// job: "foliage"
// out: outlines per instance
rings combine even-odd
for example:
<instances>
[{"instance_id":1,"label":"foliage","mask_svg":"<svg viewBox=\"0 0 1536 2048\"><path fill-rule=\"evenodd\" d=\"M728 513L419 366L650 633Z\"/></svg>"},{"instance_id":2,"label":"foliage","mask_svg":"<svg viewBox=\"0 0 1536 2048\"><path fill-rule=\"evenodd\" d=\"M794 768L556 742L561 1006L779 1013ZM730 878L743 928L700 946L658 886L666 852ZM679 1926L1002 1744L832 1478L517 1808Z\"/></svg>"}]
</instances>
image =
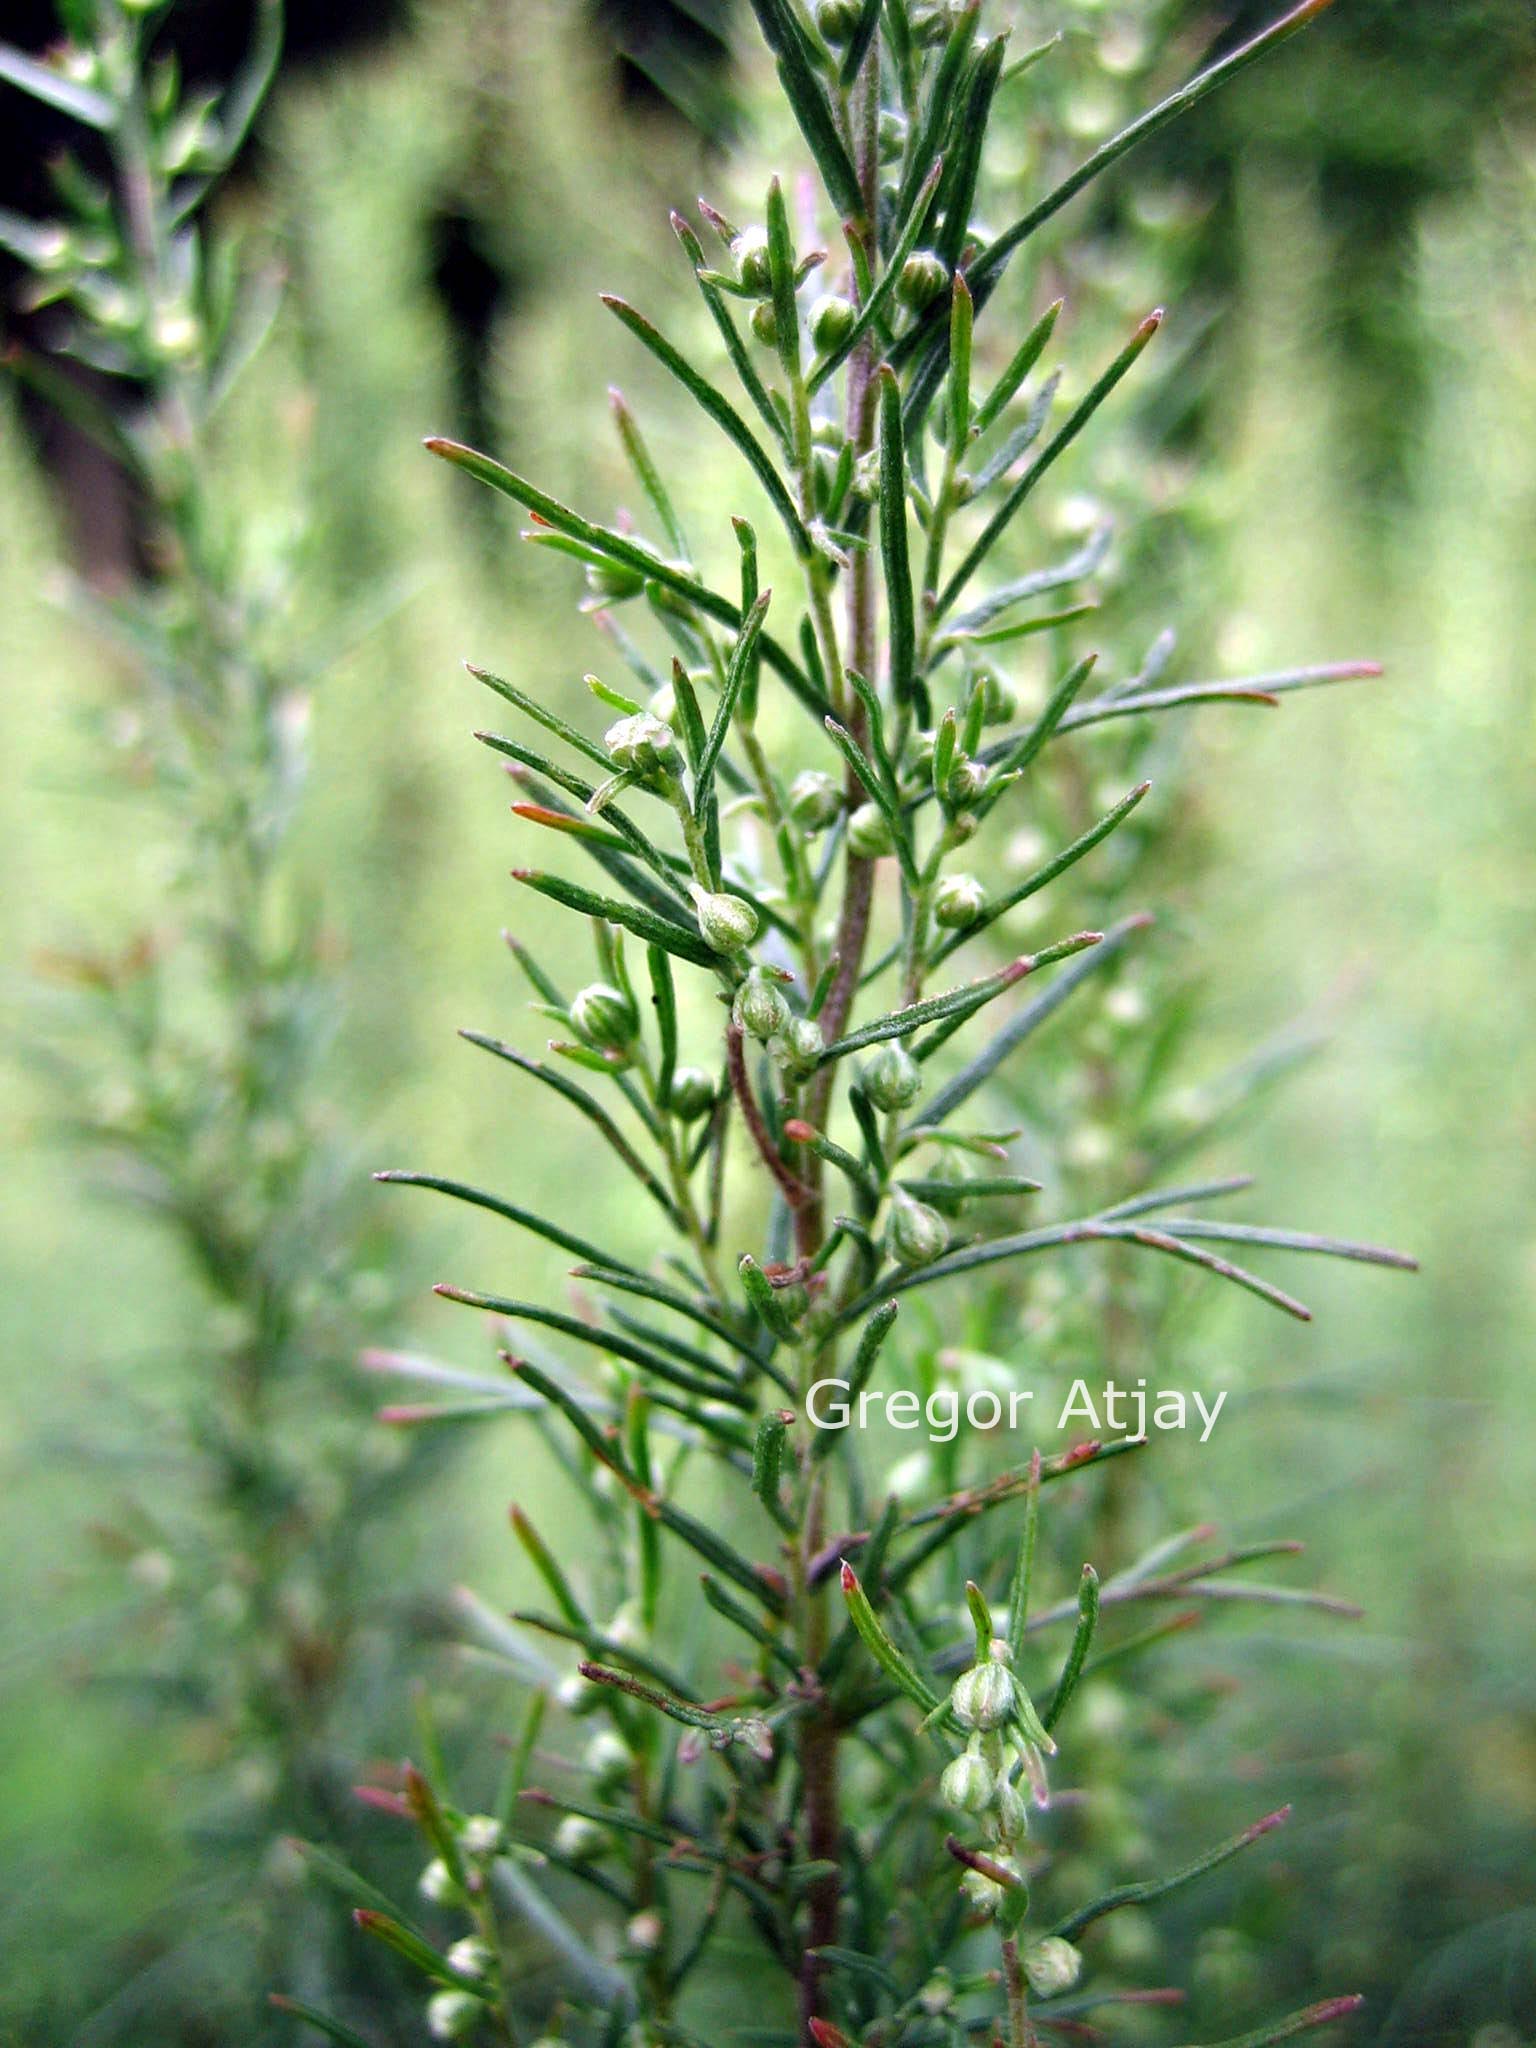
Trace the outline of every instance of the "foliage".
<instances>
[{"instance_id":1,"label":"foliage","mask_svg":"<svg viewBox=\"0 0 1536 2048\"><path fill-rule=\"evenodd\" d=\"M1001 887L970 871L1059 760L1085 763L1094 732L1208 702L1270 706L1300 687L1374 673L1368 663L1192 681L1167 637L1118 681L1101 682L1079 628L1108 534L1018 573L995 571L1038 508L1037 489L1131 374L1162 323L1156 311L1121 337L1053 415L1058 380L1041 376L1060 308L1035 303L996 357L982 325L1011 261L1101 171L1322 11L1310 0L1096 151L999 234L975 226L995 104L1031 89L1038 51L983 36L977 9L824 3L812 25L788 0L758 0L755 11L826 198L769 184L761 227L702 208L704 229L673 217L737 395L717 384L704 354L611 294L605 303L736 453L759 492L726 578L697 555L629 402L613 396L640 523L591 519L490 457L438 438L431 451L515 502L534 545L575 559L589 610L632 677L587 678L602 712L601 739L521 681L472 672L518 716L480 739L509 764L524 823L592 863L586 878L522 867L517 884L590 923L597 978L577 989L517 940L514 955L555 1033L551 1062L474 1031L471 1043L553 1093L582 1119L580 1142L659 1214L665 1251L644 1265L599 1241L577 1207L545 1214L439 1173L389 1173L501 1216L577 1260L572 1309L455 1284L437 1291L494 1319L501 1378L384 1354L381 1369L437 1384L442 1399L391 1412L423 1428L516 1413L592 1504L596 1559L587 1570L559 1556L520 1503L512 1522L549 1610L470 1609L483 1655L533 1687L493 1810L466 1812L430 1742L422 1764L369 1792L415 1826L430 1855L421 1891L434 1913L423 1926L318 1850L315 1864L369 1933L422 1973L430 2031L514 2039L552 2000L524 1985L523 1951L506 1943L522 1920L561 1962L557 2026L609 2039L689 2040L728 1940L750 1937L754 2038L893 2041L1003 2031L1021 2048L1038 2026L1129 1995L1111 1972L1080 1990L1079 1937L1102 1918L1164 1897L1251 1846L1285 1818L1276 1813L1190 1864L1072 1896L1029 1830L1083 1675L1150 1653L1170 1633L1166 1604L1312 1597L1287 1585L1249 1584L1242 1569L1292 1547L1273 1542L1191 1555L1209 1533L1167 1531L1117 1557L1129 1524L1120 1471L1145 1460L1143 1429L1020 1459L996 1388L944 1385L957 1368L939 1314L994 1339L1010 1390L1020 1285L1036 1257L1079 1245L1198 1271L1305 1320L1308 1311L1239 1260L1272 1250L1410 1263L1371 1247L1214 1217L1231 1181L1149 1184L1213 1119L1162 1122L1163 1141L1121 1158L1112 1129L1105 1176L1123 1168L1119 1193L1026 1228L1024 1205L1039 1191L988 1108L1032 1034L1145 923L1066 932L956 984L947 961L1141 818L1140 781ZM990 1392L990 1428L959 1433L914 1500L849 1430L818 1427L817 1402L834 1390L911 1405ZM1100 1485L1121 1505L1097 1530L1108 1549L1065 1599L1036 1598L1058 1494ZM550 1793L533 1775L548 1703L596 1724L576 1796ZM1049 650L1050 681L1037 704L1022 703L1000 668L1033 639ZM1129 1092L1127 1118L1158 1129L1161 1019ZM816 216L840 220L848 272L825 291ZM1336 1999L1239 2038L1258 2043L1326 2022L1354 2002ZM333 2039L352 2040L351 2023L284 2001ZM535 1642L550 1637L580 1654L564 1680ZM676 1584L688 1552L702 1610Z\"/></svg>"}]
</instances>

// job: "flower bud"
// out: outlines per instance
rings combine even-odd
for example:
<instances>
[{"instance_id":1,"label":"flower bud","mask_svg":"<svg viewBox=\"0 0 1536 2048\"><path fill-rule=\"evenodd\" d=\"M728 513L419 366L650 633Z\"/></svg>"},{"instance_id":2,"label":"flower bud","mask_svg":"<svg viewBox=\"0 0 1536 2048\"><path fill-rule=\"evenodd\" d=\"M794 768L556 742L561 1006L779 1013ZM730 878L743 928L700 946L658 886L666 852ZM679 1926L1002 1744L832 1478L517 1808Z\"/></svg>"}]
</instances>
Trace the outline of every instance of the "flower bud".
<instances>
[{"instance_id":1,"label":"flower bud","mask_svg":"<svg viewBox=\"0 0 1536 2048\"><path fill-rule=\"evenodd\" d=\"M644 1955L655 1954L661 1947L664 1930L660 1914L654 1909L645 1909L635 1914L629 1921L626 1928L626 1946L632 1952Z\"/></svg>"},{"instance_id":2,"label":"flower bud","mask_svg":"<svg viewBox=\"0 0 1536 2048\"><path fill-rule=\"evenodd\" d=\"M600 1791L608 1792L614 1789L627 1777L632 1765L631 1751L621 1738L611 1729L602 1729L588 1743L583 1756L583 1768Z\"/></svg>"},{"instance_id":3,"label":"flower bud","mask_svg":"<svg viewBox=\"0 0 1536 2048\"><path fill-rule=\"evenodd\" d=\"M887 108L880 111L878 127L878 145L879 157L882 164L896 162L903 156L907 144L908 124L904 116L895 110Z\"/></svg>"},{"instance_id":4,"label":"flower bud","mask_svg":"<svg viewBox=\"0 0 1536 2048\"><path fill-rule=\"evenodd\" d=\"M876 859L893 852L893 843L889 823L880 808L872 802L860 806L852 813L848 828L848 847L856 856L866 859Z\"/></svg>"},{"instance_id":5,"label":"flower bud","mask_svg":"<svg viewBox=\"0 0 1536 2048\"><path fill-rule=\"evenodd\" d=\"M969 1177L961 1160L947 1147L939 1155L930 1168L926 1177L931 1181L941 1182L957 1191L954 1195L936 1191L929 1191L926 1198L941 1214L952 1218L960 1215L964 1206L960 1191L968 1184Z\"/></svg>"},{"instance_id":6,"label":"flower bud","mask_svg":"<svg viewBox=\"0 0 1536 2048\"><path fill-rule=\"evenodd\" d=\"M896 295L903 304L915 310L922 310L949 287L950 273L942 258L931 250L916 250L905 261L896 285Z\"/></svg>"},{"instance_id":7,"label":"flower bud","mask_svg":"<svg viewBox=\"0 0 1536 2048\"><path fill-rule=\"evenodd\" d=\"M1000 1841L1011 1843L1028 1834L1027 1803L1016 1787L1005 1779L1000 1778L996 1787L991 1818L992 1830Z\"/></svg>"},{"instance_id":8,"label":"flower bud","mask_svg":"<svg viewBox=\"0 0 1536 2048\"><path fill-rule=\"evenodd\" d=\"M1071 1943L1058 1936L1046 1936L1026 1949L1023 1959L1024 1970L1031 1990L1042 1998L1058 1995L1073 1988L1081 1976L1083 1961L1081 1954Z\"/></svg>"},{"instance_id":9,"label":"flower bud","mask_svg":"<svg viewBox=\"0 0 1536 2048\"><path fill-rule=\"evenodd\" d=\"M774 1041L773 1049L791 1076L798 1080L808 1079L818 1068L825 1045L824 1034L813 1018L793 1018Z\"/></svg>"},{"instance_id":10,"label":"flower bud","mask_svg":"<svg viewBox=\"0 0 1536 2048\"><path fill-rule=\"evenodd\" d=\"M753 309L750 320L751 329L755 338L766 347L776 347L778 336L775 310L771 301L763 299Z\"/></svg>"},{"instance_id":11,"label":"flower bud","mask_svg":"<svg viewBox=\"0 0 1536 2048\"><path fill-rule=\"evenodd\" d=\"M604 745L616 768L646 778L677 774L682 767L682 754L672 728L649 712L638 712L618 720L604 735Z\"/></svg>"},{"instance_id":12,"label":"flower bud","mask_svg":"<svg viewBox=\"0 0 1536 2048\"><path fill-rule=\"evenodd\" d=\"M645 579L639 572L626 565L610 562L590 563L586 569L586 580L588 589L592 595L606 602L621 602L639 596L644 589Z\"/></svg>"},{"instance_id":13,"label":"flower bud","mask_svg":"<svg viewBox=\"0 0 1536 2048\"><path fill-rule=\"evenodd\" d=\"M987 668L976 672L975 685L983 695L983 724L998 725L1007 723L1015 717L1018 707L1016 694L1007 682L993 669Z\"/></svg>"},{"instance_id":14,"label":"flower bud","mask_svg":"<svg viewBox=\"0 0 1536 2048\"><path fill-rule=\"evenodd\" d=\"M695 1121L709 1112L716 1099L715 1081L705 1070L694 1066L678 1067L672 1077L669 1104L672 1113L685 1122Z\"/></svg>"},{"instance_id":15,"label":"flower bud","mask_svg":"<svg viewBox=\"0 0 1536 2048\"><path fill-rule=\"evenodd\" d=\"M480 1937L468 1936L454 1943L446 1952L446 1959L450 1967L459 1975L474 1979L484 1978L491 1968L494 1959L489 1945Z\"/></svg>"},{"instance_id":16,"label":"flower bud","mask_svg":"<svg viewBox=\"0 0 1536 2048\"><path fill-rule=\"evenodd\" d=\"M935 891L933 901L933 915L938 925L950 929L963 929L974 923L984 910L986 903L985 889L974 875L960 874L943 877Z\"/></svg>"},{"instance_id":17,"label":"flower bud","mask_svg":"<svg viewBox=\"0 0 1536 2048\"><path fill-rule=\"evenodd\" d=\"M714 951L724 954L737 954L750 945L758 930L758 915L751 905L728 893L706 891L694 884L692 892L700 934Z\"/></svg>"},{"instance_id":18,"label":"flower bud","mask_svg":"<svg viewBox=\"0 0 1536 2048\"><path fill-rule=\"evenodd\" d=\"M811 339L818 351L828 352L840 345L847 337L855 322L856 314L853 304L845 297L835 294L822 294L811 305L808 324Z\"/></svg>"},{"instance_id":19,"label":"flower bud","mask_svg":"<svg viewBox=\"0 0 1536 2048\"><path fill-rule=\"evenodd\" d=\"M821 771L807 770L795 777L788 794L790 816L810 835L830 827L842 810L843 796L833 777Z\"/></svg>"},{"instance_id":20,"label":"flower bud","mask_svg":"<svg viewBox=\"0 0 1536 2048\"><path fill-rule=\"evenodd\" d=\"M971 1667L957 1678L950 1694L951 1711L963 1729L987 1732L1002 1727L1013 1715L1017 1701L1017 1687L1012 1673L1004 1663L991 1660Z\"/></svg>"},{"instance_id":21,"label":"flower bud","mask_svg":"<svg viewBox=\"0 0 1536 2048\"><path fill-rule=\"evenodd\" d=\"M460 1831L460 1840L464 1853L473 1858L482 1858L496 1855L503 1843L503 1830L500 1822L493 1816L481 1814L467 1817Z\"/></svg>"},{"instance_id":22,"label":"flower bud","mask_svg":"<svg viewBox=\"0 0 1536 2048\"><path fill-rule=\"evenodd\" d=\"M467 1992L445 1990L434 1994L428 2002L426 2012L428 2032L433 2039L447 2041L465 2038L476 2027L484 2011L482 2000Z\"/></svg>"},{"instance_id":23,"label":"flower bud","mask_svg":"<svg viewBox=\"0 0 1536 2048\"><path fill-rule=\"evenodd\" d=\"M749 291L766 295L772 291L772 279L766 228L754 225L741 231L729 245L740 283Z\"/></svg>"},{"instance_id":24,"label":"flower bud","mask_svg":"<svg viewBox=\"0 0 1536 2048\"><path fill-rule=\"evenodd\" d=\"M455 1903L460 1896L459 1887L444 1858L433 1858L423 1869L418 1880L418 1889L422 1897L432 1904L445 1905Z\"/></svg>"},{"instance_id":25,"label":"flower bud","mask_svg":"<svg viewBox=\"0 0 1536 2048\"><path fill-rule=\"evenodd\" d=\"M945 42L962 9L956 0L921 0L910 9L910 25L913 38L919 45L930 46Z\"/></svg>"},{"instance_id":26,"label":"flower bud","mask_svg":"<svg viewBox=\"0 0 1536 2048\"><path fill-rule=\"evenodd\" d=\"M992 778L990 768L983 762L961 753L955 761L945 784L946 801L955 810L963 809L985 790Z\"/></svg>"},{"instance_id":27,"label":"flower bud","mask_svg":"<svg viewBox=\"0 0 1536 2048\"><path fill-rule=\"evenodd\" d=\"M823 37L832 45L843 45L851 40L859 24L863 10L858 0L821 0L816 10L816 25Z\"/></svg>"},{"instance_id":28,"label":"flower bud","mask_svg":"<svg viewBox=\"0 0 1536 2048\"><path fill-rule=\"evenodd\" d=\"M577 993L571 1005L571 1016L579 1031L596 1046L612 1052L627 1052L638 1036L639 1020L634 1004L623 992L609 984L598 982L586 986Z\"/></svg>"},{"instance_id":29,"label":"flower bud","mask_svg":"<svg viewBox=\"0 0 1536 2048\"><path fill-rule=\"evenodd\" d=\"M978 1870L966 1869L961 1878L960 1887L963 1896L973 1909L990 1917L996 1912L1004 1897L1004 1887Z\"/></svg>"},{"instance_id":30,"label":"flower bud","mask_svg":"<svg viewBox=\"0 0 1536 2048\"><path fill-rule=\"evenodd\" d=\"M582 1864L596 1860L609 1847L608 1838L600 1826L582 1814L567 1814L562 1818L553 1835L553 1845L558 1854L575 1863Z\"/></svg>"},{"instance_id":31,"label":"flower bud","mask_svg":"<svg viewBox=\"0 0 1536 2048\"><path fill-rule=\"evenodd\" d=\"M790 1011L778 987L754 973L737 989L732 1006L732 1018L738 1029L764 1044L786 1029L790 1021Z\"/></svg>"},{"instance_id":32,"label":"flower bud","mask_svg":"<svg viewBox=\"0 0 1536 2048\"><path fill-rule=\"evenodd\" d=\"M887 1245L892 1255L900 1264L910 1267L925 1265L940 1257L947 1248L949 1240L947 1225L937 1211L907 1196L898 1196L887 1229ZM981 1723L965 1723L969 1727Z\"/></svg>"},{"instance_id":33,"label":"flower bud","mask_svg":"<svg viewBox=\"0 0 1536 2048\"><path fill-rule=\"evenodd\" d=\"M909 1107L923 1091L923 1077L917 1063L899 1041L887 1040L879 1046L861 1074L861 1082L870 1100L881 1110L898 1111Z\"/></svg>"},{"instance_id":34,"label":"flower bud","mask_svg":"<svg viewBox=\"0 0 1536 2048\"><path fill-rule=\"evenodd\" d=\"M992 1771L977 1749L968 1749L951 1761L941 1776L940 1793L946 1805L966 1813L981 1814L991 1804L996 1787Z\"/></svg>"}]
</instances>

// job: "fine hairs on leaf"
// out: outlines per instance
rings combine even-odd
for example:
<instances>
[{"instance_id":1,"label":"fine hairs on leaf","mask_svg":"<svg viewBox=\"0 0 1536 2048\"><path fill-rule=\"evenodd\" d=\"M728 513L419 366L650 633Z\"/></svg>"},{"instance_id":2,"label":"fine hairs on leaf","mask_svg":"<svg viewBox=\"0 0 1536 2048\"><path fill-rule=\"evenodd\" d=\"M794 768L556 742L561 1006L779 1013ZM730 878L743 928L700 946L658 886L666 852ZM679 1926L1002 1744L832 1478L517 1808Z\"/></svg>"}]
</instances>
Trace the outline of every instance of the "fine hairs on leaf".
<instances>
[{"instance_id":1,"label":"fine hairs on leaf","mask_svg":"<svg viewBox=\"0 0 1536 2048\"><path fill-rule=\"evenodd\" d=\"M1235 1316L1311 1313L1268 1274L1289 1255L1407 1267L1378 1246L1209 1212L1246 1182L1173 1164L1258 1089L1263 1061L1191 1102L1169 1080L1186 1038L1188 967L1153 923L1186 768L1147 769L1170 714L1218 718L1375 670L1359 661L1195 682L1160 610L1178 596L1096 516L1051 545L1045 507L1109 448L1124 472L1145 461L1128 409L1157 370L1160 310L1130 326L1080 286L1052 301L1008 262L1106 168L1321 11L1311 0L1139 118L997 234L996 120L1026 98L1043 126L1062 116L1046 44L1010 64L1005 0L751 0L800 157L777 172L734 168L760 218L740 226L708 202L672 223L710 318L682 290L654 316L613 291L602 302L660 370L692 471L659 462L625 398L610 400L639 507L583 511L489 455L435 436L430 451L524 508L627 672L571 688L519 648L479 674L513 715L489 743L520 781L514 830L552 865L511 867L565 934L554 975L517 942L548 1045L465 1034L579 1115L529 1129L570 1191L557 1213L432 1172L388 1173L512 1224L509 1277L437 1288L486 1319L520 1409L451 1369L419 1369L453 1417L515 1432L515 1540L556 1612L521 1616L481 1652L526 1673L525 1629L582 1654L545 1692L550 1714L495 1814L469 1813L430 1756L405 1801L445 1949L365 1906L367 1931L419 1971L433 2033L492 2042L547 2034L595 2048L632 2012L648 2041L693 2043L690 2016L735 1989L741 1943L754 1949L748 2034L822 2044L985 2038L1036 2048L1038 2026L1098 2001L1100 1961L1077 1937L1123 1905L1148 1907L1262 1841L1278 1814L1195 1861L1159 1850L1160 1871L1074 1897L1075 1801L1051 1802L1051 1777L1143 1814L1154 1751L1107 1757L1079 1734L1106 1673L1157 1671L1192 1614L1246 1602L1342 1621L1344 1602L1242 1574L1295 1548L1268 1538L1180 1563L1193 1541L1159 1520L1186 1480L1147 1481L1169 1410L1152 1394L1129 1416L1074 1377L1080 1357L1154 1356L1173 1320L1225 1289ZM605 2005L588 1967L509 1970L505 1869L539 1923L586 1929L625 1987ZM556 1300L516 1276L530 1236L576 1260ZM1344 1997L1257 2031L1255 2044L1344 2016ZM1072 1389L1054 1442L1034 1385ZM573 1482L576 1512L547 1507L545 1467Z\"/></svg>"}]
</instances>

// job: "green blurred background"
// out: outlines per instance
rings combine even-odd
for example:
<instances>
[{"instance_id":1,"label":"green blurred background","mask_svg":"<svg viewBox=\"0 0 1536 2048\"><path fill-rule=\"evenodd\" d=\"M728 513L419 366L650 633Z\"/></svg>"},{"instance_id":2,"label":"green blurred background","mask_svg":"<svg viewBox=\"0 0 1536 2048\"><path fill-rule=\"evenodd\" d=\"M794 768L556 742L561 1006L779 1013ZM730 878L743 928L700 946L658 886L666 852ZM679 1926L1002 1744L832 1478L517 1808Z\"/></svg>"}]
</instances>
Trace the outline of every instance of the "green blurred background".
<instances>
[{"instance_id":1,"label":"green blurred background","mask_svg":"<svg viewBox=\"0 0 1536 2048\"><path fill-rule=\"evenodd\" d=\"M1360 1980L1376 1991L1375 2024L1417 1960L1536 1901L1536 1540L1536 1269L1533 654L1536 630L1536 84L1524 7L1338 5L1335 18L1163 152L1204 196L1200 231L1179 244L1172 321L1188 367L1146 422L1192 478L1206 549L1199 600L1226 668L1379 654L1386 681L1200 726L1190 736L1208 854L1174 923L1205 990L1197 1065L1216 1065L1299 1018L1328 1038L1221 1167L1257 1167L1274 1219L1411 1246L1426 1268L1412 1287L1323 1274L1312 1328L1276 1327L1237 1308L1204 1326L1190 1378L1242 1345L1249 1388L1199 1462L1198 1485L1239 1524L1304 1533L1318 1580L1361 1597L1369 1617L1349 1634L1227 1638L1240 1695L1205 1769L1267 1777L1284 1761L1302 1813L1285 1862L1302 1903L1280 1977L1307 1993ZM675 304L681 277L664 213L699 190L746 207L777 129L756 68L616 71L615 9L442 0L373 51L284 84L263 129L260 174L228 206L290 272L288 311L230 426L226 476L257 517L286 521L302 503L334 603L378 607L319 691L302 856L327 888L346 1015L329 1064L332 1112L366 1168L408 1161L566 1204L583 1158L568 1129L479 1069L454 1028L512 1029L522 1000L499 942L517 847L496 765L467 739L480 714L461 656L570 692L594 655L569 606L569 574L419 454L418 437L480 411L499 452L580 504L620 489L601 414L613 343L596 291ZM200 1307L152 1229L92 1193L48 1129L55 1103L20 1055L1 1080L0 1552L6 1561L0 1680L0 2039L89 2041L118 1972L178 1899L179 1847L162 1817L178 1751L156 1716L91 1682L92 1652L127 1594L92 1556L91 1531L130 1484L114 1452L122 1403L155 1397L157 1362L195 1340ZM0 771L7 1049L46 1029L27 963L44 950L125 934L154 910L161 855L153 819L105 787L83 716L111 681L101 650L50 602L58 514L12 416L0 413ZM377 1561L402 1608L461 1578L501 1601L520 1584L501 1531L515 1450L487 1443ZM400 1338L478 1364L479 1337L425 1298L431 1279L494 1272L504 1247L488 1227L414 1210L405 1219L422 1312ZM434 287L443 219L457 219L506 284L476 385ZM673 402L640 377L655 440L694 504L717 507L725 469ZM1245 1730L1290 1721L1294 1754L1254 1762ZM1210 1973L1243 1968L1240 1940L1201 1958ZM741 132L746 162L723 168L718 131ZM1288 1707L1246 1716L1245 1691Z\"/></svg>"}]
</instances>

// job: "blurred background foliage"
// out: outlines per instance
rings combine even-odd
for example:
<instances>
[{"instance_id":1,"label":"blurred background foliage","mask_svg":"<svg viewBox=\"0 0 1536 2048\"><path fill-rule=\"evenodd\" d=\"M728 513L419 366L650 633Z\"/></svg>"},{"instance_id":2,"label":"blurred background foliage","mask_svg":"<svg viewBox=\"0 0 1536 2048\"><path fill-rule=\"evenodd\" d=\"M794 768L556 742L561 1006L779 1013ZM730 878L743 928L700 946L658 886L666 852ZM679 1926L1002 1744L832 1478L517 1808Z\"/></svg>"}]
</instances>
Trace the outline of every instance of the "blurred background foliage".
<instances>
[{"instance_id":1,"label":"blurred background foliage","mask_svg":"<svg viewBox=\"0 0 1536 2048\"><path fill-rule=\"evenodd\" d=\"M1177 478L1195 540L1174 567L1225 668L1370 652L1389 680L1270 715L1211 717L1189 733L1201 849L1157 938L1204 987L1194 1066L1240 1058L1288 1018L1325 1039L1228 1165L1258 1163L1273 1216L1411 1245L1427 1269L1412 1289L1318 1278L1319 1324L1301 1333L1228 1307L1168 1376L1214 1386L1240 1355L1243 1393L1176 1483L1245 1530L1304 1534L1318 1579L1366 1603L1363 1624L1306 1638L1233 1627L1189 1647L1180 1677L1201 1732L1149 1791L1164 1826L1207 1841L1244 1787L1279 1774L1299 1799L1295 1833L1188 1960L1198 2006L1357 1984L1392 2041L1468 2039L1530 2004L1536 1774L1533 1349L1536 1327L1532 648L1536 648L1536 32L1527 0L1341 0L1311 36L1179 128L1075 230L1083 266L1110 295L1170 277L1173 361L1138 420L1151 459ZM523 1000L498 939L515 845L494 768L465 739L481 712L455 660L469 654L571 692L593 659L557 560L515 544L516 523L420 456L420 431L459 431L585 504L623 495L617 448L591 435L611 347L595 291L679 296L666 211L699 191L749 210L758 175L722 167L722 138L741 137L754 168L778 143L742 23L724 6L420 0L408 22L285 78L224 209L289 275L285 316L226 426L223 481L257 522L307 517L317 644L364 592L372 624L339 647L319 695L301 858L326 887L344 1015L325 1086L364 1168L407 1161L569 1202L581 1140L455 1045L456 1026L511 1027ZM122 1633L149 1626L157 1560L103 1537L139 1478L123 1471L124 1408L163 1394L167 1359L194 1355L204 1304L147 1223L90 1192L50 1129L58 1104L18 1057L4 1070L0 1538L8 1564L0 1688L0 2041L256 2040L217 2010L158 2031L154 1973L207 1933L172 1792L193 1762L197 1733L103 1676ZM80 943L120 945L155 917L166 852L100 738L112 661L51 599L69 521L16 407L0 417L5 1040L14 1052L46 1025L29 963ZM366 1565L418 1671L440 1689L446 1588L462 1576L500 1603L524 1589L502 1522L518 1446L486 1438ZM1084 147L1131 74L1168 80L1270 9L1080 4L1020 11L1068 31L1063 77ZM506 1247L492 1226L410 1210L404 1284L494 1269ZM649 431L700 511L716 503L724 468L671 400L648 407ZM409 1700L359 1700L356 1739L372 1753L407 1741ZM580 1181L595 1233L632 1238L617 1186ZM474 1331L442 1330L426 1305L413 1336L479 1364ZM446 1739L480 1738L478 1693L448 1688Z\"/></svg>"}]
</instances>

